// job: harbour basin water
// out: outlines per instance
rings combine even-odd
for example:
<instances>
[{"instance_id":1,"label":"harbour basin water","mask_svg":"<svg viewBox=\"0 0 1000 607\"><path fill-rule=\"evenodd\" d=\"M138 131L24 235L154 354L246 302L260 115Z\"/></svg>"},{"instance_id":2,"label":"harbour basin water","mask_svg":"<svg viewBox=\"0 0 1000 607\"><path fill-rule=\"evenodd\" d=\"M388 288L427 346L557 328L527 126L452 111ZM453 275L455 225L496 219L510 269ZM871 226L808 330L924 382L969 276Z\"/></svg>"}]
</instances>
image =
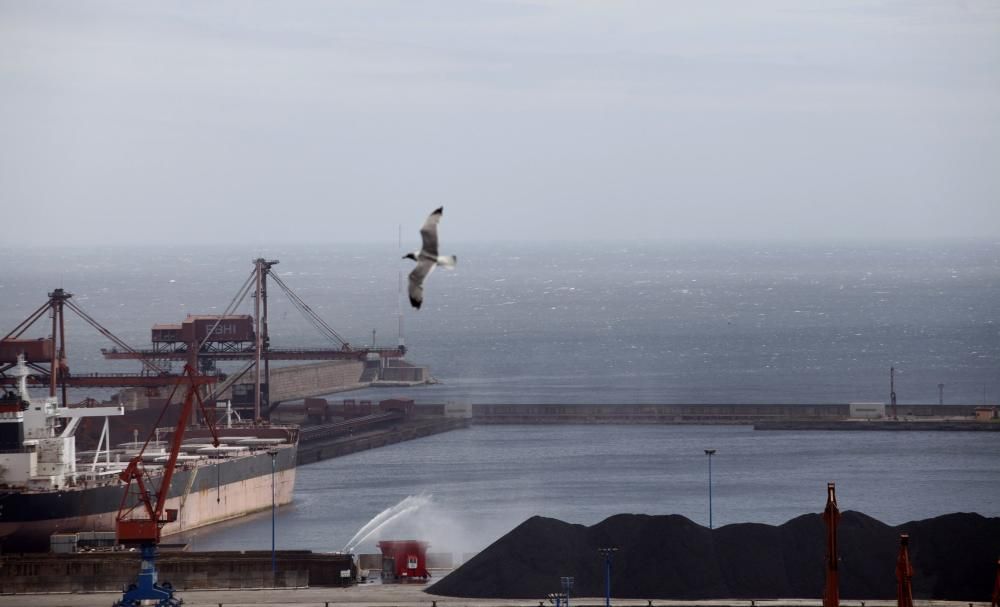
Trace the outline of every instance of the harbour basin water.
<instances>
[{"instance_id":1,"label":"harbour basin water","mask_svg":"<svg viewBox=\"0 0 1000 607\"><path fill-rule=\"evenodd\" d=\"M378 539L420 538L431 542L433 551L461 554L478 551L530 516L539 515L590 525L616 513L681 514L701 524L708 525L708 461L703 449L713 447L713 521L716 527L735 522L782 523L801 514L823 511L827 482L835 481L841 510L858 510L892 525L958 511L1000 517L1000 442L994 433L930 432L760 432L744 426L478 426L299 467L294 504L278 511L277 547L337 551L375 515L412 495L431 494L431 503L387 526L357 546L357 552L374 552ZM194 549L270 549L270 515L263 515L187 535Z\"/></svg>"}]
</instances>

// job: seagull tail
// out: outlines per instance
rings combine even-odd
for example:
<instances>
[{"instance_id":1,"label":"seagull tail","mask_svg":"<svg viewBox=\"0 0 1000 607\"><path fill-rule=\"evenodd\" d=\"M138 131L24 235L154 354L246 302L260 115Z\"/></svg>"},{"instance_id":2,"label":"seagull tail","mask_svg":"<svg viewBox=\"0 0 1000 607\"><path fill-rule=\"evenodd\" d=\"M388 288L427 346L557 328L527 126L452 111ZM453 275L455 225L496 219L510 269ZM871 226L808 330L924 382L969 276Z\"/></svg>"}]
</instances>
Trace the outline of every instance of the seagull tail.
<instances>
[{"instance_id":1,"label":"seagull tail","mask_svg":"<svg viewBox=\"0 0 1000 607\"><path fill-rule=\"evenodd\" d=\"M439 256L436 263L446 269L454 269L457 263L457 256Z\"/></svg>"}]
</instances>

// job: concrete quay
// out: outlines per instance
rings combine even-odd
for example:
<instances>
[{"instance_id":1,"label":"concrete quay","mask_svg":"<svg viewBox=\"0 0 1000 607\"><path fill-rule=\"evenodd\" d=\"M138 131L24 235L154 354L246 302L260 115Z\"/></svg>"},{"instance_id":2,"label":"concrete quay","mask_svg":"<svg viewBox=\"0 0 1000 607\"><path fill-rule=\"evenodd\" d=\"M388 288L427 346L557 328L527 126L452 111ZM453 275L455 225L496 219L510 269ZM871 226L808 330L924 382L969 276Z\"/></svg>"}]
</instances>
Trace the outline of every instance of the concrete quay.
<instances>
[{"instance_id":1,"label":"concrete quay","mask_svg":"<svg viewBox=\"0 0 1000 607\"><path fill-rule=\"evenodd\" d=\"M794 421L769 421L754 423L754 429L760 431L790 431L804 430L827 431L944 431L1000 432L1000 423L985 423L971 420L955 421L947 421L863 420L857 420L829 421L821 420L812 422Z\"/></svg>"},{"instance_id":2,"label":"concrete quay","mask_svg":"<svg viewBox=\"0 0 1000 607\"><path fill-rule=\"evenodd\" d=\"M345 588L319 588L181 591L176 594L184 600L184 607L327 607L331 606L342 607L532 607L552 605L547 599L469 599L436 596L425 593L422 585L391 585L367 584ZM684 601L652 599L612 599L612 606L624 607L822 607L821 599L745 600L716 600ZM0 607L108 607L120 597L120 593L103 592L86 594L60 594L6 595L0 596ZM988 602L976 603L914 600L914 607L990 607ZM859 601L855 600L841 600L840 606L848 607L896 607L896 600ZM603 597L570 597L573 607L596 607L605 605Z\"/></svg>"},{"instance_id":3,"label":"concrete quay","mask_svg":"<svg viewBox=\"0 0 1000 607\"><path fill-rule=\"evenodd\" d=\"M356 572L350 556L336 553L316 553L304 550L281 550L276 553L276 571L272 571L272 556L270 551L220 551L190 552L183 550L161 550L157 560L158 577L187 592L205 589L248 589L267 587L293 588L297 587L330 588L350 585ZM0 595L31 596L38 592L79 593L115 591L136 578L140 568L140 553L131 551L107 552L3 554L0 558Z\"/></svg>"}]
</instances>

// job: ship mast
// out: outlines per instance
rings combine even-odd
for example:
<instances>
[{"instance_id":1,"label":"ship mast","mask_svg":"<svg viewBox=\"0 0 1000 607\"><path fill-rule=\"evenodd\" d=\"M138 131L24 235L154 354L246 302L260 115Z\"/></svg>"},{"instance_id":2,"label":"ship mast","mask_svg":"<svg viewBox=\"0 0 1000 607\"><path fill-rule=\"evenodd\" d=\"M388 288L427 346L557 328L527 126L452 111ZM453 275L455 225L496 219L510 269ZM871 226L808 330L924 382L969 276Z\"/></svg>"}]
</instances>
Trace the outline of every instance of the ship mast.
<instances>
[{"instance_id":1,"label":"ship mast","mask_svg":"<svg viewBox=\"0 0 1000 607\"><path fill-rule=\"evenodd\" d=\"M255 324L255 381L254 404L254 420L260 420L262 408L261 387L263 382L270 389L269 374L269 364L267 352L269 346L268 329L267 276L272 266L278 264L279 260L272 260L268 261L262 258L258 258L254 261L255 267L255 310L254 314ZM261 365L262 358L264 363L263 375ZM269 406L269 398L265 404Z\"/></svg>"},{"instance_id":2,"label":"ship mast","mask_svg":"<svg viewBox=\"0 0 1000 607\"><path fill-rule=\"evenodd\" d=\"M397 321L398 343L399 349L405 352L405 341L403 329L403 319L401 302L402 298L402 289L403 283L401 267L397 272ZM400 253L402 251L401 238L401 223L398 227L398 239L397 248Z\"/></svg>"},{"instance_id":3,"label":"ship mast","mask_svg":"<svg viewBox=\"0 0 1000 607\"><path fill-rule=\"evenodd\" d=\"M892 416L892 420L898 420L897 411L896 393L894 387L894 367L890 367L890 396Z\"/></svg>"}]
</instances>

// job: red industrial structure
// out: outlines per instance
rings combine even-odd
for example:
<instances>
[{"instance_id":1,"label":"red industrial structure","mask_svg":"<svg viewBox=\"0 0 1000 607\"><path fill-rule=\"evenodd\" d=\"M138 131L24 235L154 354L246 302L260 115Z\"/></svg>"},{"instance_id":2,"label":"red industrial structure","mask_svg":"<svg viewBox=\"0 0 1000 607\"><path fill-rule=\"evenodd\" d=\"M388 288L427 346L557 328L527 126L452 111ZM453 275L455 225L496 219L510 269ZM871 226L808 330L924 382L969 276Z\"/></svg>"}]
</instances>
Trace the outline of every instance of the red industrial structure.
<instances>
[{"instance_id":1,"label":"red industrial structure","mask_svg":"<svg viewBox=\"0 0 1000 607\"><path fill-rule=\"evenodd\" d=\"M837 530L840 514L836 501L835 490L835 483L830 482L828 486L828 499L823 515L823 519L827 527L826 582L823 597L823 607L839 607L839 584L837 538Z\"/></svg>"},{"instance_id":2,"label":"red industrial structure","mask_svg":"<svg viewBox=\"0 0 1000 607\"><path fill-rule=\"evenodd\" d=\"M908 550L908 542L909 538L908 534L900 534L900 549L898 554L896 570L897 584L897 607L913 607L912 588L912 582L913 570L909 559Z\"/></svg>"},{"instance_id":3,"label":"red industrial structure","mask_svg":"<svg viewBox=\"0 0 1000 607\"><path fill-rule=\"evenodd\" d=\"M377 545L382 554L383 564L383 580L390 576L394 579L418 579L425 580L431 577L426 567L426 559L428 543L416 540L381 540Z\"/></svg>"},{"instance_id":4,"label":"red industrial structure","mask_svg":"<svg viewBox=\"0 0 1000 607\"><path fill-rule=\"evenodd\" d=\"M396 347L354 347L321 318L271 270L279 261L258 258L250 275L222 315L190 316L180 324L154 325L152 332L153 349L147 350L101 350L106 359L137 359L145 361L183 361L204 373L212 373L217 361L251 361L249 365L235 375L240 377L254 368L253 419L260 419L262 411L271 409L267 394L270 360L368 360L373 356L383 359L404 357L407 348L401 343ZM296 308L319 332L333 342L334 348L271 348L269 334L269 310L267 293L269 280L278 285ZM236 315L232 314L251 291L254 305L254 315Z\"/></svg>"},{"instance_id":5,"label":"red industrial structure","mask_svg":"<svg viewBox=\"0 0 1000 607\"><path fill-rule=\"evenodd\" d=\"M12 385L16 379L5 374L16 362L18 354L24 354L29 367L35 372L28 380L35 385L46 384L52 397L60 386L64 403L67 388L121 388L130 387L161 388L175 385L180 376L167 371L170 361L183 361L199 373L192 381L213 386L213 396L222 392L253 369L253 381L251 398L253 419L261 419L271 407L267 397L270 360L377 360L404 357L406 349L402 342L395 347L353 347L323 320L270 269L279 261L257 258L251 273L225 311L219 315L191 315L179 324L154 324L151 334L152 349L138 351L126 344L92 318L71 300L72 294L58 288L51 292L47 301L0 341L0 385ZM69 308L114 343L114 347L101 351L108 360L141 360L144 371L139 373L72 374L67 365L64 314L64 308ZM293 304L318 331L334 343L333 348L271 348L268 332L268 308L267 293L269 280L278 285ZM46 315L52 319L51 336L39 339L21 338L25 331ZM226 376L215 371L217 361L247 361L243 368ZM254 313L243 315L233 313L249 294L253 298Z\"/></svg>"},{"instance_id":6,"label":"red industrial structure","mask_svg":"<svg viewBox=\"0 0 1000 607\"><path fill-rule=\"evenodd\" d=\"M380 401L378 407L383 412L389 412L396 411L406 416L412 415L415 405L415 401L412 399L400 398L391 398Z\"/></svg>"},{"instance_id":7,"label":"red industrial structure","mask_svg":"<svg viewBox=\"0 0 1000 607\"><path fill-rule=\"evenodd\" d=\"M118 476L125 486L116 522L116 536L119 544L140 546L142 559L140 573L135 584L124 592L122 600L115 604L123 607L141 604L145 601L155 601L159 607L179 605L183 602L173 597L173 589L168 583L158 584L155 562L157 546L160 542L162 526L177 520L178 510L165 508L172 479L180 452L184 434L196 400L204 421L211 434L214 446L218 448L219 440L214 424L214 420L206 408L199 393L199 385L193 368L187 364L181 379L177 383L163 408L164 413L172 401L178 387L183 383L187 383L182 409L172 436L169 451L159 481L159 488L153 489L153 480L143 466L144 452L150 441L152 433L146 440L139 452Z\"/></svg>"},{"instance_id":8,"label":"red industrial structure","mask_svg":"<svg viewBox=\"0 0 1000 607\"><path fill-rule=\"evenodd\" d=\"M61 388L62 402L67 402L66 391L68 387L79 388L164 387L176 384L179 376L168 372L150 360L143 360L144 369L142 373L72 374L67 363L64 310L68 308L115 344L117 349L134 354L134 350L100 324L71 300L72 294L60 288L48 294L48 300L0 340L0 385L14 385L17 377L5 375L7 371L15 366L18 355L24 355L27 364L34 372L28 383L49 386L49 396L56 396L57 389ZM47 314L52 320L50 337L36 339L25 339L21 336ZM212 376L200 376L193 380L200 384L214 384L219 378Z\"/></svg>"}]
</instances>

